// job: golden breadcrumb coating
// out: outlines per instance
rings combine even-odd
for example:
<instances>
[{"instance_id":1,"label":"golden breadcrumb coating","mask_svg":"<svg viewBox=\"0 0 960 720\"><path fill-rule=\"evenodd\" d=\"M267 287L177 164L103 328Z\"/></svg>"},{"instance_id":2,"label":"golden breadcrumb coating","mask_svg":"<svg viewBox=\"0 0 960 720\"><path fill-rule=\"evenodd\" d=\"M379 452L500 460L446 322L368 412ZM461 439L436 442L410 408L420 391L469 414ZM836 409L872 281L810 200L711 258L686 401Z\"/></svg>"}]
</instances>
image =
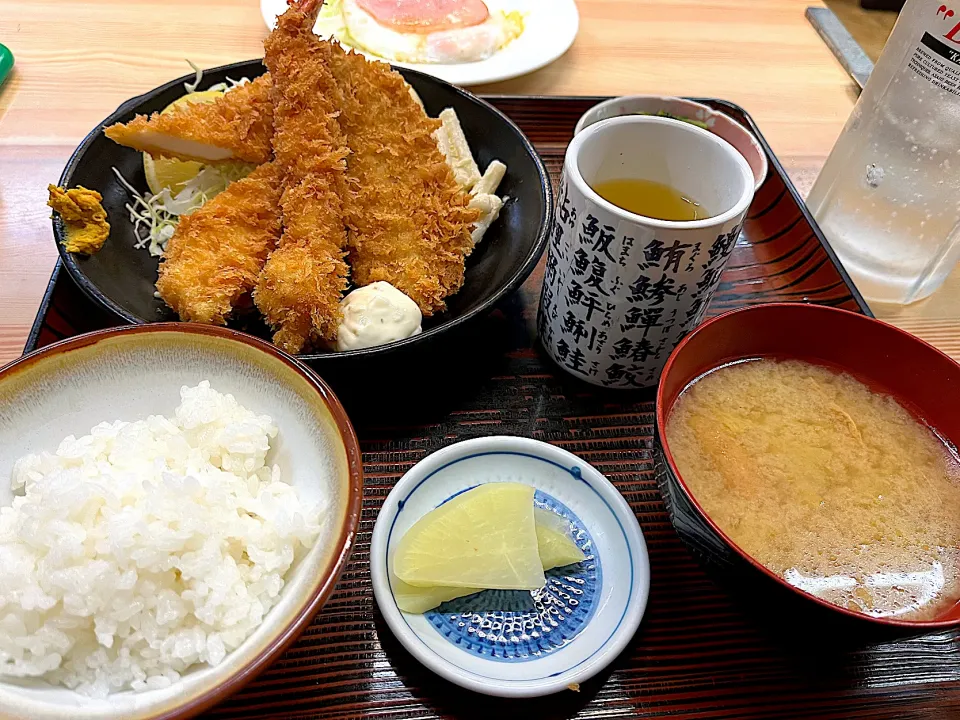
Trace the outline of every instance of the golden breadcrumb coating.
<instances>
[{"instance_id":1,"label":"golden breadcrumb coating","mask_svg":"<svg viewBox=\"0 0 960 720\"><path fill-rule=\"evenodd\" d=\"M138 114L130 123L113 125L104 129L106 136L122 145L147 152L156 157L170 157L207 163L225 161L242 161L257 164L269 162L272 154L271 141L273 133L273 109L269 93L273 81L268 74L228 91L221 97L209 103L185 103L176 106L163 113L153 113L149 118Z\"/></svg>"},{"instance_id":2,"label":"golden breadcrumb coating","mask_svg":"<svg viewBox=\"0 0 960 720\"><path fill-rule=\"evenodd\" d=\"M277 163L268 163L257 168L248 176L231 184L222 192L193 212L182 217L167 246L165 256L160 266L157 288L162 298L184 321L223 325L239 300L253 289L269 254L276 247L281 231L280 205L281 170Z\"/></svg>"},{"instance_id":3,"label":"golden breadcrumb coating","mask_svg":"<svg viewBox=\"0 0 960 720\"><path fill-rule=\"evenodd\" d=\"M285 171L281 204L284 229L278 247L266 264L254 294L255 303L275 332L274 343L293 354L318 343L335 339L341 315L339 303L347 284L348 268L344 259L346 239L342 202L346 193L345 174L346 141L337 119L341 94L330 70L331 44L321 43L312 31L322 2L307 0L291 6L278 20L277 26L265 41L265 63L273 77L274 131L273 146L277 162Z\"/></svg>"},{"instance_id":4,"label":"golden breadcrumb coating","mask_svg":"<svg viewBox=\"0 0 960 720\"><path fill-rule=\"evenodd\" d=\"M96 191L80 187L65 190L51 184L48 188L49 195L48 206L59 213L65 225L67 237L63 244L67 252L91 255L101 249L109 235L110 229L106 212L102 206L102 195Z\"/></svg>"},{"instance_id":5,"label":"golden breadcrumb coating","mask_svg":"<svg viewBox=\"0 0 960 720\"><path fill-rule=\"evenodd\" d=\"M432 134L442 123L429 117L413 97L405 80L385 63L369 61L357 53L346 53L338 44L333 43L332 70L343 91L342 112L339 117L350 151L347 161L347 174L351 192L345 206L351 267L354 283L360 287L382 279L414 299L426 317L446 309L444 299L458 291L463 283L465 258L472 249L471 227L480 213L467 207L470 197L460 189Z\"/></svg>"},{"instance_id":6,"label":"golden breadcrumb coating","mask_svg":"<svg viewBox=\"0 0 960 720\"><path fill-rule=\"evenodd\" d=\"M459 187L433 136L441 123L428 117L402 77L388 66L342 50L337 43L321 42L311 31L323 0L300 0L291 4L264 43L268 73L208 104L187 104L105 129L108 138L154 155L204 162L245 161L263 166L182 220L170 242L157 285L163 298L186 320L223 324L240 298L252 288L255 304L274 331L274 343L292 353L335 340L341 315L339 304L348 282L347 249L356 286L385 280L412 298L427 317L445 309L445 299L462 287L465 259L473 247L470 232L480 213L469 207L470 196Z\"/></svg>"}]
</instances>

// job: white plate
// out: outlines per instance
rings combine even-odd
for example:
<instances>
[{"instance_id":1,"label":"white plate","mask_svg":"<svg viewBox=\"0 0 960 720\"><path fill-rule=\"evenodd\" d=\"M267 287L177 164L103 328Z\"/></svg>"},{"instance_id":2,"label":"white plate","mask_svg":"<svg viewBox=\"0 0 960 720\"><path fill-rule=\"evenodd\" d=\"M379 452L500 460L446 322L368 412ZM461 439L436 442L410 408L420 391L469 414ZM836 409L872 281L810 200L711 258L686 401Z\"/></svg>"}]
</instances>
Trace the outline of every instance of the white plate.
<instances>
[{"instance_id":1,"label":"white plate","mask_svg":"<svg viewBox=\"0 0 960 720\"><path fill-rule=\"evenodd\" d=\"M579 28L579 14L574 0L485 0L490 12L515 10L525 13L524 32L506 47L485 60L459 64L424 64L393 62L394 65L414 69L434 76L456 85L472 85L502 81L530 73L549 64L564 54L574 41ZM286 0L261 0L261 12L268 29L275 26L277 16L287 10ZM324 37L324 23L318 22L315 31ZM384 59L367 52L363 53L369 58Z\"/></svg>"},{"instance_id":2,"label":"white plate","mask_svg":"<svg viewBox=\"0 0 960 720\"><path fill-rule=\"evenodd\" d=\"M608 665L631 640L643 615L649 592L649 564L645 543L634 514L622 496L599 471L565 450L531 439L516 437L489 437L460 442L432 454L405 474L388 496L377 518L371 545L371 574L376 601L392 631L413 656L443 678L476 692L506 697L533 697L556 692L587 680ZM467 488L490 482L518 482L536 487L535 503L566 518L573 525L573 538L588 557L583 563L549 572L546 587L532 593L505 591L495 600L517 603L518 611L487 611L493 591L453 601L423 615L403 613L398 609L391 590L388 569L394 545L421 516Z\"/></svg>"}]
</instances>

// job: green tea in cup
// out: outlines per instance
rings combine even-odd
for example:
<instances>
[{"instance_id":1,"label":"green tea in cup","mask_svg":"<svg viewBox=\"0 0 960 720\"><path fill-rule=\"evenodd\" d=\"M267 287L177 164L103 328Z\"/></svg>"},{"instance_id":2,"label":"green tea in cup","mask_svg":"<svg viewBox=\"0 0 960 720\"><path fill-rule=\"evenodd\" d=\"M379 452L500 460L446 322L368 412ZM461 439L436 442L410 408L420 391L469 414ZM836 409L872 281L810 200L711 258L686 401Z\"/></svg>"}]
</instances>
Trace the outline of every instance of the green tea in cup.
<instances>
[{"instance_id":1,"label":"green tea in cup","mask_svg":"<svg viewBox=\"0 0 960 720\"><path fill-rule=\"evenodd\" d=\"M632 178L603 180L592 185L593 190L605 200L631 213L660 220L684 222L703 219L709 216L695 199L667 184L652 180Z\"/></svg>"}]
</instances>

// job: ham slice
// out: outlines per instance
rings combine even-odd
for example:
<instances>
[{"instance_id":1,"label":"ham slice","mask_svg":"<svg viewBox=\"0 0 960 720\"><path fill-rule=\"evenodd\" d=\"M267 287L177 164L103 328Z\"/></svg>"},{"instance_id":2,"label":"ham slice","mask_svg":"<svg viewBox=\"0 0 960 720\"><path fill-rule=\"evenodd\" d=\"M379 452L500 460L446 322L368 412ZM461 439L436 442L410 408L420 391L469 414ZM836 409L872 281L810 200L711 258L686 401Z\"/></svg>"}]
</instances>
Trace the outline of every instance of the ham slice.
<instances>
[{"instance_id":1,"label":"ham slice","mask_svg":"<svg viewBox=\"0 0 960 720\"><path fill-rule=\"evenodd\" d=\"M424 34L476 26L486 21L489 16L489 11L483 0L356 0L357 5L371 16L381 25L397 32Z\"/></svg>"}]
</instances>

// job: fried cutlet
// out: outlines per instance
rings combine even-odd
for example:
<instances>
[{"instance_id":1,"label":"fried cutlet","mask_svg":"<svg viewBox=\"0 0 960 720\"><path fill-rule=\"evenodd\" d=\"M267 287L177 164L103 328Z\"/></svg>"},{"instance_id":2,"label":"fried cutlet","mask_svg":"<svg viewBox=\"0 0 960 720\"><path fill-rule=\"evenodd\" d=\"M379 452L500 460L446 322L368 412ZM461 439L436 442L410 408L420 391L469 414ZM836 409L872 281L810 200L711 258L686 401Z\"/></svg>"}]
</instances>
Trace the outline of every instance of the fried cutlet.
<instances>
[{"instance_id":1,"label":"fried cutlet","mask_svg":"<svg viewBox=\"0 0 960 720\"><path fill-rule=\"evenodd\" d=\"M368 61L360 54L345 52L338 44L332 43L332 69L344 96L339 120L351 152L347 159L347 176L350 190L345 204L350 262L354 284L361 286L382 280L390 283L413 299L426 317L445 309L445 298L458 291L463 282L465 258L472 249L471 226L479 218L478 210L467 208L471 197L459 187L433 136L442 122L429 118L411 94L402 76L385 63Z\"/></svg>"},{"instance_id":2,"label":"fried cutlet","mask_svg":"<svg viewBox=\"0 0 960 720\"><path fill-rule=\"evenodd\" d=\"M269 162L272 154L271 140L273 135L273 107L270 97L271 75L264 75L248 83L238 86L210 103L185 103L162 113L154 113L150 116L137 115L130 123L113 125L104 129L106 136L118 143L160 157L171 157L208 163L230 161L241 161L256 164Z\"/></svg>"},{"instance_id":3,"label":"fried cutlet","mask_svg":"<svg viewBox=\"0 0 960 720\"><path fill-rule=\"evenodd\" d=\"M229 185L225 190L193 212L182 217L168 244L159 272L157 287L160 296L184 321L224 325L238 301L254 288L269 254L276 246L281 233L280 198L282 171L276 163L271 162L257 168L248 176Z\"/></svg>"}]
</instances>

